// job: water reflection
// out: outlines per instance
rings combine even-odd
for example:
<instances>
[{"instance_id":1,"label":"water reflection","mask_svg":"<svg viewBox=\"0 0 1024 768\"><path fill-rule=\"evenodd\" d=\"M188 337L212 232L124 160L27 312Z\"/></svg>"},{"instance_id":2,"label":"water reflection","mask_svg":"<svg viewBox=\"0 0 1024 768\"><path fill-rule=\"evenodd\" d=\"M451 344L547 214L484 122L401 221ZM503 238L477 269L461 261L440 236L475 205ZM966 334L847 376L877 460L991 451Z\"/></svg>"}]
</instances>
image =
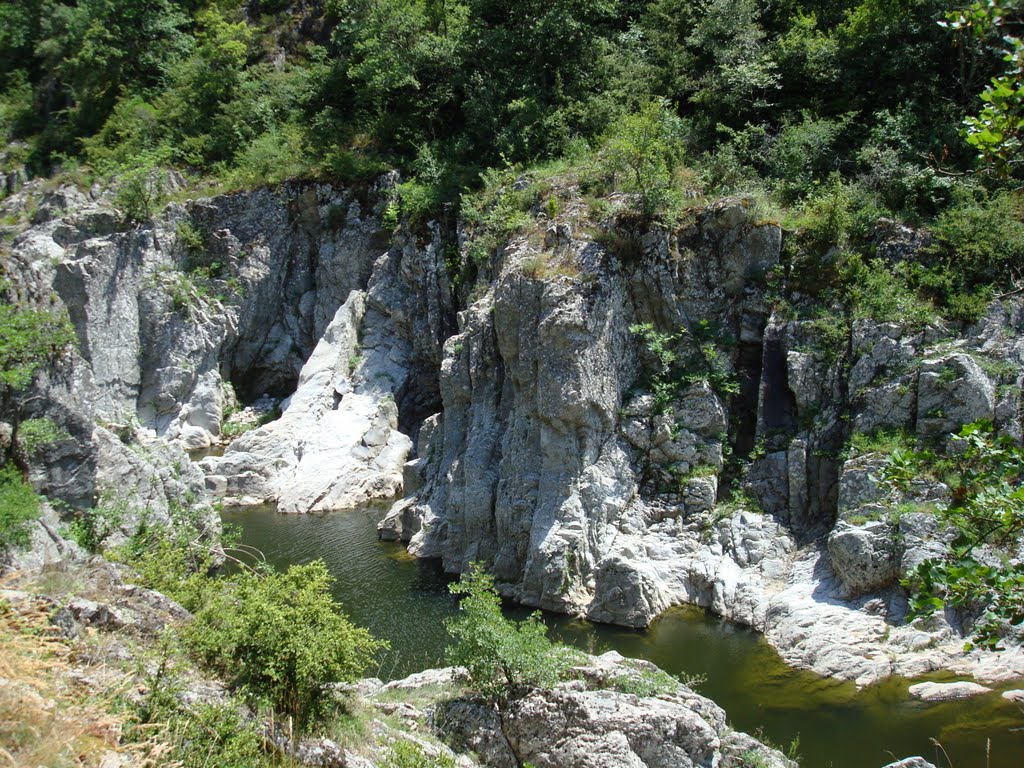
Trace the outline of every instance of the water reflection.
<instances>
[{"instance_id":1,"label":"water reflection","mask_svg":"<svg viewBox=\"0 0 1024 768\"><path fill-rule=\"evenodd\" d=\"M797 738L804 768L876 768L898 757L921 754L942 768L950 764L931 740L939 741L955 767L1019 768L1024 762L1024 711L993 694L967 701L928 705L907 698L907 681L894 679L860 692L850 683L840 683L788 668L760 635L690 607L671 610L644 632L595 624L564 616L544 615L555 638L594 653L614 649L625 655L649 659L671 673L704 677L697 689L725 708L734 727L750 732L760 731L773 742L785 746ZM243 542L261 549L277 567L323 558L336 580L334 593L352 619L392 645L375 674L387 680L442 663L448 638L443 621L455 611L456 601L447 588L450 580L435 563L412 559L400 545L377 541L375 526L385 507L374 506L325 516L282 515L267 507L225 511L224 521L241 525ZM512 607L509 615L526 615L526 609ZM986 763L986 741L991 739L991 759Z\"/></svg>"}]
</instances>

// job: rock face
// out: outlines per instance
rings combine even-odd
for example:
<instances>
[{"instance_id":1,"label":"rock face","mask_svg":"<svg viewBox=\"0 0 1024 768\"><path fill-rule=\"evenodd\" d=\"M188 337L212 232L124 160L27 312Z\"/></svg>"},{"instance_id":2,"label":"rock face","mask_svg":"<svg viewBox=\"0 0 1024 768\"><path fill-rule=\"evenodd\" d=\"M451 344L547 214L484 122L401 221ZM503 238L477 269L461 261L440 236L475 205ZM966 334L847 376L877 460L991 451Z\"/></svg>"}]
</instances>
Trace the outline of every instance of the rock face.
<instances>
[{"instance_id":1,"label":"rock face","mask_svg":"<svg viewBox=\"0 0 1024 768\"><path fill-rule=\"evenodd\" d=\"M959 334L938 324L923 330L859 319L842 340L826 334L818 321L788 320L773 312L768 294L779 277L780 231L751 219L746 201L733 200L711 205L689 228L675 234L618 223L605 243L630 242L615 252L568 227L551 226L542 246L533 238L514 239L495 257L493 278L459 316L459 332L445 342L440 372L441 405L407 470L416 493L398 503L381 525L381 536L406 540L413 555L441 558L447 570L461 573L474 560L486 561L505 594L530 605L640 628L673 604L692 603L760 629L791 664L866 684L894 673L914 675L945 666L1002 679L1024 673L1024 656L1018 649L997 655L965 654L954 622L902 624L906 604L897 579L949 540L926 511L947 489L924 483L905 499L886 498L874 477L885 456L843 452L852 432L903 431L911 437L937 438L974 419L989 418L1008 434L1021 434L1020 387L1024 365L1024 305L1018 298L994 305L983 321ZM745 493L722 505L726 452L748 459L739 481ZM653 338L675 355L674 381L661 379ZM898 501L913 505L898 521L885 515Z\"/></svg>"},{"instance_id":2,"label":"rock face","mask_svg":"<svg viewBox=\"0 0 1024 768\"><path fill-rule=\"evenodd\" d=\"M402 468L412 444L397 428L398 412L392 395L393 377L380 385L378 374L394 370L404 377L405 369L387 358L352 364L358 357L358 332L366 311L364 293L353 292L334 318L299 375L298 390L286 401L281 418L238 438L222 457L210 457L202 463L215 488L222 477L228 499L237 503L276 502L282 512L317 512L353 507L372 498L391 498L402 490ZM374 374L368 381L366 374L372 370Z\"/></svg>"},{"instance_id":3,"label":"rock face","mask_svg":"<svg viewBox=\"0 0 1024 768\"><path fill-rule=\"evenodd\" d=\"M80 353L40 388L46 394L36 414L52 416L71 436L42 455L32 478L38 489L80 507L129 488L137 510L212 495L233 503L268 501L289 512L327 511L405 492L379 530L457 573L476 560L487 563L505 594L526 604L641 628L673 604L692 603L761 630L791 664L866 684L890 674L917 675L942 667L995 680L1024 674L1024 652L964 652L954 616L903 625L907 602L897 580L949 541L930 509L949 489L923 480L901 499L885 493L874 479L886 456L867 447L846 451L852 435L886 432L936 441L968 420L991 419L1005 433L1022 438L1021 383L1024 378L1024 301L1009 296L971 328L915 327L857 319L851 326L791 318L777 297L786 279L780 228L754 218L749 200L733 199L710 205L676 233L623 218L601 222L603 233L591 238L578 200L528 236L517 237L455 280L449 273L452 251L469 245L459 228L383 231L379 222L393 176L366 191L298 184L170 206L156 221L129 229L103 200L68 188L46 196L33 225L13 237L11 271L25 302L65 306L76 328ZM246 403L262 395L284 398L281 417L248 433L197 467L183 453L216 442L236 393ZM918 241L898 231L880 250L895 259Z\"/></svg>"},{"instance_id":4,"label":"rock face","mask_svg":"<svg viewBox=\"0 0 1024 768\"><path fill-rule=\"evenodd\" d=\"M11 268L22 301L67 310L78 337L78 350L51 381L40 382L39 414L51 416L73 438L46 451L33 479L39 489L82 508L127 492L135 509L165 509L169 500L201 499L207 493L237 501L275 501L288 511L331 510L398 493L411 442L397 430L400 415L417 421L438 406L436 372L440 359L440 342L449 327L446 272L438 266L436 241L424 245L382 232L372 205L395 179L384 176L377 188L359 193L325 186L295 185L170 206L157 220L129 229L104 199L68 187L45 197L31 227L13 236ZM206 466L208 478L183 453L215 444L236 391L246 401L264 393L292 398L280 422L249 435L226 459Z\"/></svg>"},{"instance_id":5,"label":"rock face","mask_svg":"<svg viewBox=\"0 0 1024 768\"><path fill-rule=\"evenodd\" d=\"M498 709L469 699L456 699L444 705L436 716L443 737L458 750L471 749L490 768L510 768L527 763L543 768L686 768L692 766L739 766L753 764L783 768L795 765L780 753L729 727L724 710L680 683L656 697L618 692L609 683L616 676L634 676L642 669L655 671L650 663L624 659L614 651L593 659L577 671L582 679L560 685L551 690L537 690Z\"/></svg>"}]
</instances>

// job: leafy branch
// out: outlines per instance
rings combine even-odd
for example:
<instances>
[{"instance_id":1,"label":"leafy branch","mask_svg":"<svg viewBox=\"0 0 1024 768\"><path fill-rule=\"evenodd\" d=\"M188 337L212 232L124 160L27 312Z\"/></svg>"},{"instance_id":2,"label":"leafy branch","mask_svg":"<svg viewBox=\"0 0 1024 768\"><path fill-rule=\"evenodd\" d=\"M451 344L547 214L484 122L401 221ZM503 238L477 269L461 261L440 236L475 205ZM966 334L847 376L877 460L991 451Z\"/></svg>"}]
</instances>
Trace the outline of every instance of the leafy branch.
<instances>
[{"instance_id":1,"label":"leafy branch","mask_svg":"<svg viewBox=\"0 0 1024 768\"><path fill-rule=\"evenodd\" d=\"M977 642L993 648L999 644L1005 624L1015 625L1024 621L1024 564L1015 555L1024 527L1024 449L1007 435L997 435L990 421L979 421L964 426L953 438L953 467L950 500L940 511L941 518L957 532L945 555L926 559L909 573L903 583L910 592L910 618L929 615L947 606L970 614L981 613L974 625ZM882 473L883 483L904 491L933 455L928 452L894 451Z\"/></svg>"}]
</instances>

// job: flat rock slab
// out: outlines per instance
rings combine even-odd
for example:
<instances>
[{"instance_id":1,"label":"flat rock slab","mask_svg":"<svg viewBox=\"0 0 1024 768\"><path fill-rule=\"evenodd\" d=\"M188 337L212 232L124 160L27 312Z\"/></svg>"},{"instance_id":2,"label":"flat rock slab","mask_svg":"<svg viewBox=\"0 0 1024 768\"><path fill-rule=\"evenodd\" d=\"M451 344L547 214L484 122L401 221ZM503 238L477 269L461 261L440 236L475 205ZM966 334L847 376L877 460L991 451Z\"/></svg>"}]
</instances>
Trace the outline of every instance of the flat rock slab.
<instances>
[{"instance_id":1,"label":"flat rock slab","mask_svg":"<svg viewBox=\"0 0 1024 768\"><path fill-rule=\"evenodd\" d=\"M945 683L927 682L916 684L909 687L909 692L912 697L929 702L934 702L964 699L990 692L990 688L971 682L961 681L959 682Z\"/></svg>"}]
</instances>

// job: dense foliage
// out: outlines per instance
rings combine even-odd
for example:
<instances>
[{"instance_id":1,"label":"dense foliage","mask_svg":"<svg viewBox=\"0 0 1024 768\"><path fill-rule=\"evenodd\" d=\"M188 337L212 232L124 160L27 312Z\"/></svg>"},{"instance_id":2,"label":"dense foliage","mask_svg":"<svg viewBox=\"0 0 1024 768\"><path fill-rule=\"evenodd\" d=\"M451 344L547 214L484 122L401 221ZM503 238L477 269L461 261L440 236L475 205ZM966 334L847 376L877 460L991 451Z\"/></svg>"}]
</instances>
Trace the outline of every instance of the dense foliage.
<instances>
[{"instance_id":1,"label":"dense foliage","mask_svg":"<svg viewBox=\"0 0 1024 768\"><path fill-rule=\"evenodd\" d=\"M905 582L911 593L910 603L911 617L930 614L947 606L959 609L972 624L977 640L989 646L997 645L1006 626L1024 623L1024 565L1018 557L1019 541L1024 529L1024 449L1009 436L996 434L989 422L977 422L965 426L953 439L951 456L943 461L947 468L946 481L951 485L949 502L938 512L945 521L957 534L944 556L927 558L909 574ZM927 451L895 450L887 461L884 478L898 488L908 488L937 457Z\"/></svg>"},{"instance_id":2,"label":"dense foliage","mask_svg":"<svg viewBox=\"0 0 1024 768\"><path fill-rule=\"evenodd\" d=\"M548 687L556 683L579 659L579 654L571 649L554 644L547 636L547 629L537 612L519 623L505 618L501 610L501 600L495 589L494 580L481 563L473 563L471 567L451 589L454 593L463 595L459 607L459 614L446 623L453 640L447 651L447 659L451 664L464 666L468 670L471 686L483 695L499 699L520 694L533 687Z\"/></svg>"},{"instance_id":3,"label":"dense foliage","mask_svg":"<svg viewBox=\"0 0 1024 768\"><path fill-rule=\"evenodd\" d=\"M39 516L40 508L39 499L31 487L22 478L20 473L10 464L0 465L0 552L7 548L22 547L29 543L29 523Z\"/></svg>"},{"instance_id":4,"label":"dense foliage","mask_svg":"<svg viewBox=\"0 0 1024 768\"><path fill-rule=\"evenodd\" d=\"M274 707L275 711L291 717L302 727L321 715L331 696L326 684L358 680L384 644L348 621L330 595L331 578L321 560L309 564L290 566L286 572L262 574L245 570L208 596L186 631L187 642L194 652L233 686Z\"/></svg>"},{"instance_id":5,"label":"dense foliage","mask_svg":"<svg viewBox=\"0 0 1024 768\"><path fill-rule=\"evenodd\" d=\"M592 193L633 192L642 215L672 220L687 198L742 192L762 201L766 217L780 219L788 231L785 252L790 289L830 307L838 301L877 316L976 318L989 297L1019 277L1023 236L1021 0L786 0L547 0L326 0L310 3L227 0L22 0L0 6L0 131L8 144L5 163L27 162L36 172L85 164L94 173L127 175L126 216L142 220L153 210L146 170L167 164L231 188L309 176L352 181L397 164L408 177L388 215L422 219L478 186L487 168L525 168L564 157L587 170ZM900 265L873 261L874 225L884 217L933 226L931 245ZM865 280L887 292L848 290Z\"/></svg>"}]
</instances>

